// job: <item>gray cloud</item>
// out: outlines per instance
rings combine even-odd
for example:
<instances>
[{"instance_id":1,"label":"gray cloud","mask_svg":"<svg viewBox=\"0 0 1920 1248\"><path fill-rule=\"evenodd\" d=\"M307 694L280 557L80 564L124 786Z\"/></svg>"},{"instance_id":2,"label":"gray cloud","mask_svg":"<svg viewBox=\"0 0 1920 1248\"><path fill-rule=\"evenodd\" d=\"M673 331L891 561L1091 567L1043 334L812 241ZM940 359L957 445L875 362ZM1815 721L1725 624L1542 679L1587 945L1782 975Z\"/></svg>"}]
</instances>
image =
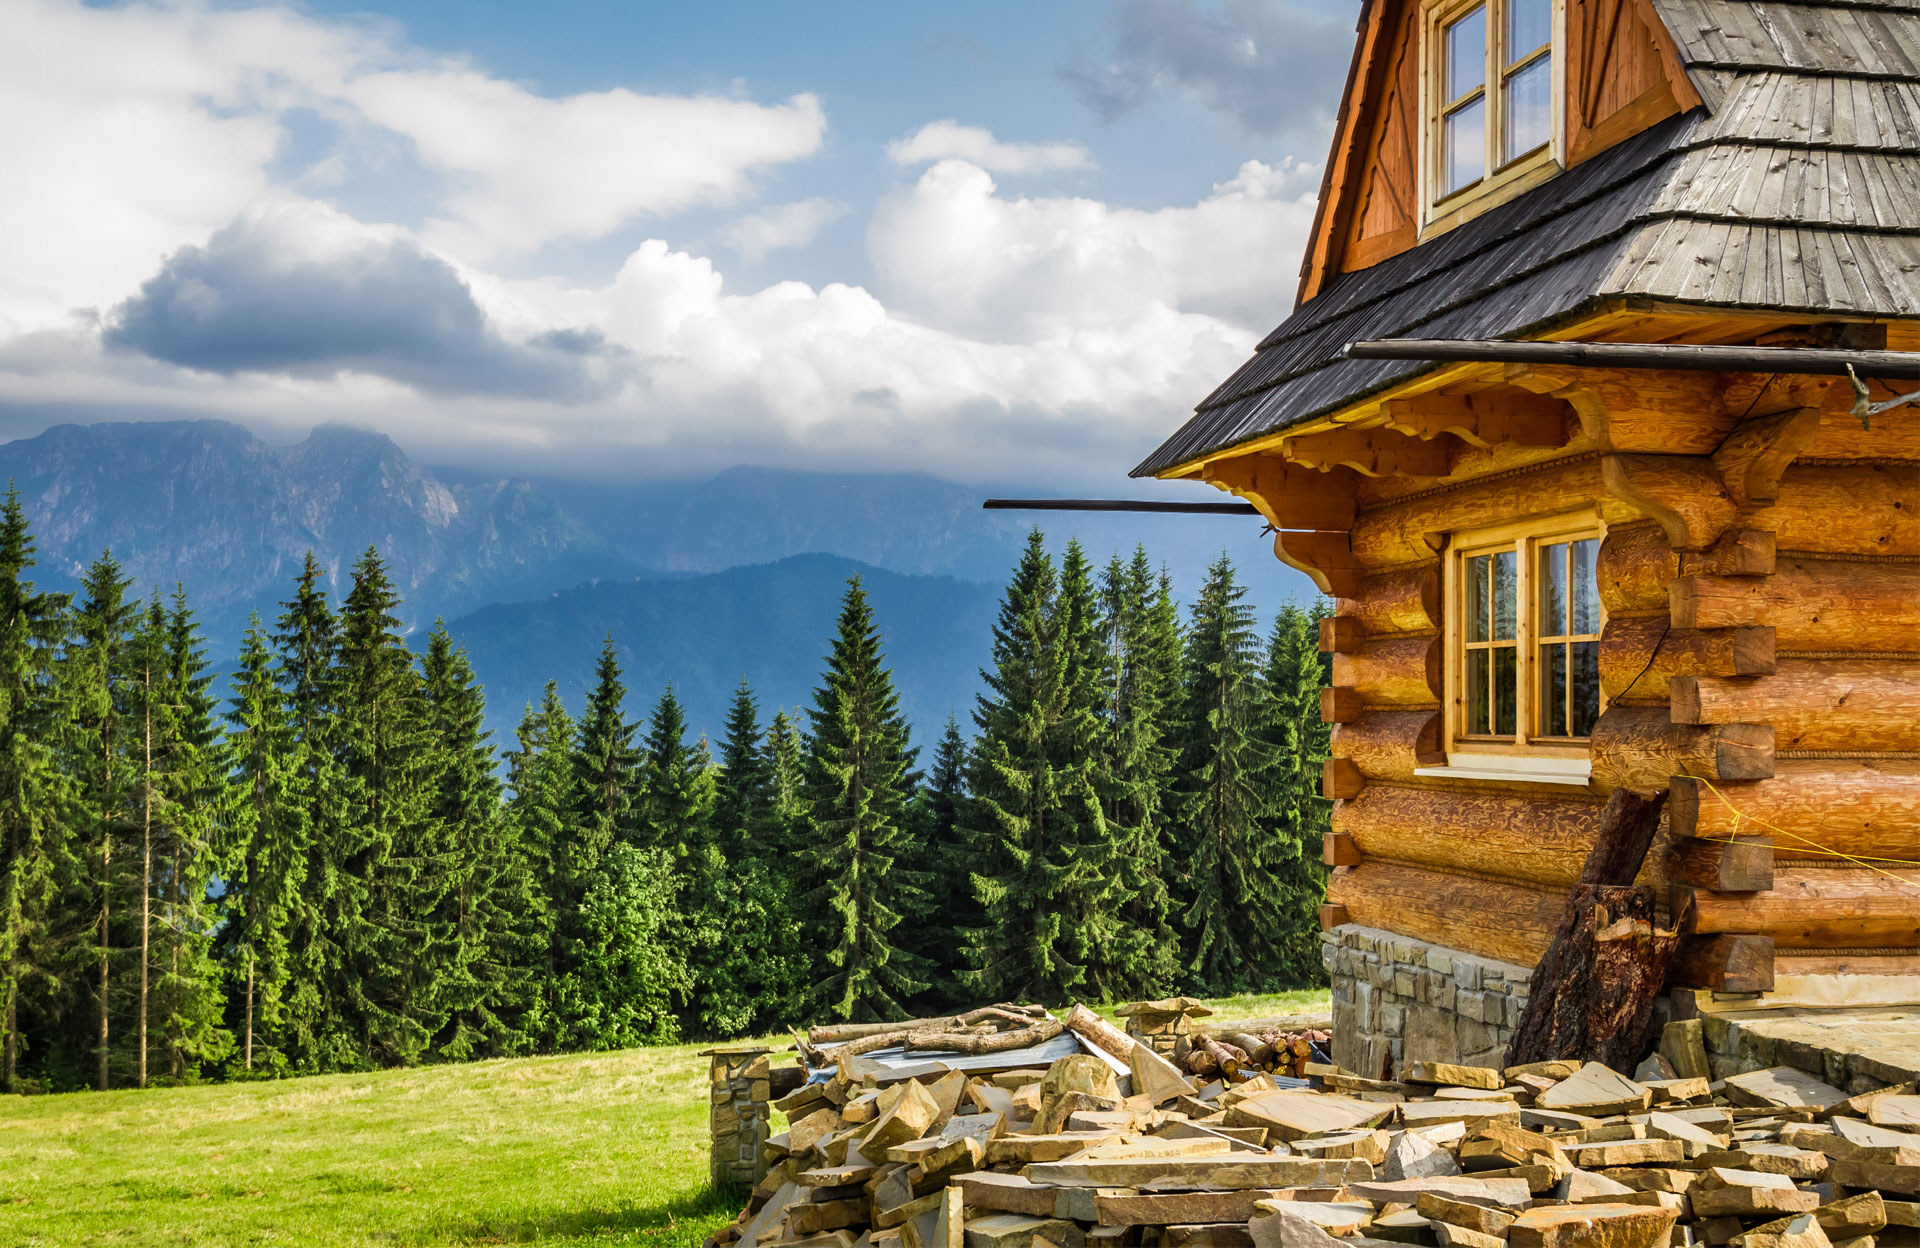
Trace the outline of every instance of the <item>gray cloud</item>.
<instances>
[{"instance_id":1,"label":"gray cloud","mask_svg":"<svg viewBox=\"0 0 1920 1248\"><path fill-rule=\"evenodd\" d=\"M1355 7L1344 0L1302 6L1258 0L1113 0L1105 14L1102 48L1075 54L1059 71L1089 108L1109 122L1142 104L1156 90L1170 87L1191 92L1210 108L1230 116L1254 133L1320 137L1330 123L1351 55Z\"/></svg>"},{"instance_id":2,"label":"gray cloud","mask_svg":"<svg viewBox=\"0 0 1920 1248\"><path fill-rule=\"evenodd\" d=\"M489 394L566 401L589 399L606 391L609 357L621 354L593 330L560 330L521 344L504 339L492 326L453 267L408 239L366 230L342 230L342 219L318 217L310 210L247 215L215 233L204 247L184 246L108 317L104 344L187 368L224 375L265 372L326 379L347 371L378 375L435 395Z\"/></svg>"}]
</instances>

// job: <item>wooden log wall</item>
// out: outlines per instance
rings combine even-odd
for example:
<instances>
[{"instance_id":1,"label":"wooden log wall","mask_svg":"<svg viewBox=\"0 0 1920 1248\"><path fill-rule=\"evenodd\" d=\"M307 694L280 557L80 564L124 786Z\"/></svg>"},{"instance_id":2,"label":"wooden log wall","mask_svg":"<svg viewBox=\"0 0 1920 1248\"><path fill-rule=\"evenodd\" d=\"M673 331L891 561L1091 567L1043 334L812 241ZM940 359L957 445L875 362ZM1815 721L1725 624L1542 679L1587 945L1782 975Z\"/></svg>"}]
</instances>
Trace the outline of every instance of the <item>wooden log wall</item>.
<instances>
[{"instance_id":1,"label":"wooden log wall","mask_svg":"<svg viewBox=\"0 0 1920 1248\"><path fill-rule=\"evenodd\" d=\"M1552 462L1470 478L1362 489L1339 565L1337 615L1321 629L1337 686L1324 701L1334 729L1324 791L1336 802L1325 857L1334 868L1324 922L1359 922L1529 966L1544 948L1596 829L1600 802L1614 787L1671 788L1667 821L1640 881L1666 886L1670 919L1687 933L1673 982L1737 993L1772 988L1776 961L1788 973L1920 973L1920 864L1920 817L1920 424L1904 409L1862 431L1839 394L1814 383L1799 406L1764 403L1765 380L1735 396L1744 379L1717 382L1728 401L1715 408L1696 378L1682 379L1665 409L1633 410L1634 386L1523 374L1515 384L1568 399L1586 430ZM1599 647L1606 706L1592 742L1593 781L1585 788L1415 775L1444 762L1441 561L1450 532L1592 507L1607 526L1597 570L1607 621Z\"/></svg>"}]
</instances>

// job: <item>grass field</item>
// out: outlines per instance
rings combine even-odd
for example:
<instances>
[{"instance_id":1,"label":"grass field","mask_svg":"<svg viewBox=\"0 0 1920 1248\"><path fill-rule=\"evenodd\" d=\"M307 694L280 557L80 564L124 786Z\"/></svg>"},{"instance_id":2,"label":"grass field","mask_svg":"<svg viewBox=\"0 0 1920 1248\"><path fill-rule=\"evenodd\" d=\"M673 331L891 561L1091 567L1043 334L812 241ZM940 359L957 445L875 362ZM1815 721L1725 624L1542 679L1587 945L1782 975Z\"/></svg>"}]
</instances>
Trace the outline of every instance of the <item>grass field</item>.
<instances>
[{"instance_id":1,"label":"grass field","mask_svg":"<svg viewBox=\"0 0 1920 1248\"><path fill-rule=\"evenodd\" d=\"M276 1082L0 1100L0 1248L48 1248L82 1244L160 1246L323 1245L334 1248L522 1243L693 1248L738 1210L734 1198L706 1188L706 1060L690 1045L603 1054L524 1059ZM1211 1002L1223 1018L1267 1016L1327 1008L1324 991Z\"/></svg>"}]
</instances>

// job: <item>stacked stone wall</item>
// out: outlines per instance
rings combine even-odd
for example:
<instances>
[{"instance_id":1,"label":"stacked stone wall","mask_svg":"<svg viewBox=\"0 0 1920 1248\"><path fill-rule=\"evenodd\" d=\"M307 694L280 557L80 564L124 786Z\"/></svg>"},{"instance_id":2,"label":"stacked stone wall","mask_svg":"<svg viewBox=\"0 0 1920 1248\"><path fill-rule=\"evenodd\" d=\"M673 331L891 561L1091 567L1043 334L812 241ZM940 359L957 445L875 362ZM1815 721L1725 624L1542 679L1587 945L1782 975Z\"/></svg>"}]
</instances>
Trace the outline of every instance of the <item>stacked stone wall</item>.
<instances>
[{"instance_id":1,"label":"stacked stone wall","mask_svg":"<svg viewBox=\"0 0 1920 1248\"><path fill-rule=\"evenodd\" d=\"M710 1178L715 1187L754 1187L767 1173L764 1153L771 1113L771 1068L766 1048L708 1049L701 1054L710 1057L710 1127L711 1135Z\"/></svg>"},{"instance_id":2,"label":"stacked stone wall","mask_svg":"<svg viewBox=\"0 0 1920 1248\"><path fill-rule=\"evenodd\" d=\"M1331 979L1335 1063L1364 1076L1378 1078L1390 1067L1397 1071L1408 1058L1496 1067L1502 1067L1505 1048L1526 1004L1530 970L1520 966L1468 954L1378 929L1349 924L1336 927L1322 935L1322 959Z\"/></svg>"}]
</instances>

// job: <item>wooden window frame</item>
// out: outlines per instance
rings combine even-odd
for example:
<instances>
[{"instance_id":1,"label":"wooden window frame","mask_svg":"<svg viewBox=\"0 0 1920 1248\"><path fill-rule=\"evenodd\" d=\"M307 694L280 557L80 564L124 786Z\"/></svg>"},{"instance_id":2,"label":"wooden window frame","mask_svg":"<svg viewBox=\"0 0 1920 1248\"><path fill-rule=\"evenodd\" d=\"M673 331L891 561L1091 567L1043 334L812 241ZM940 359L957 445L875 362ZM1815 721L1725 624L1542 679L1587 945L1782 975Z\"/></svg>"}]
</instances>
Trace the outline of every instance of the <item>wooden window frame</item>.
<instances>
[{"instance_id":1,"label":"wooden window frame","mask_svg":"<svg viewBox=\"0 0 1920 1248\"><path fill-rule=\"evenodd\" d=\"M1565 0L1550 0L1550 114L1547 143L1496 168L1493 157L1499 149L1503 127L1505 0L1425 0L1421 16L1419 165L1421 193L1421 242L1505 202L1560 172L1565 166L1566 24ZM1454 192L1442 192L1440 163L1442 126L1447 105L1455 101L1439 99L1445 80L1443 30L1478 7L1486 12L1486 58L1484 94L1488 171L1480 179Z\"/></svg>"},{"instance_id":2,"label":"wooden window frame","mask_svg":"<svg viewBox=\"0 0 1920 1248\"><path fill-rule=\"evenodd\" d=\"M1445 767L1419 769L1417 774L1454 777L1532 780L1551 783L1585 784L1589 774L1590 738L1549 738L1537 731L1540 629L1537 621L1539 549L1543 546L1585 539L1604 540L1606 527L1596 512L1588 509L1483 527L1451 535L1444 558L1443 607ZM1515 624L1516 732L1510 736L1475 736L1466 734L1467 558L1505 550L1516 551ZM1595 595L1599 618L1594 638L1606 627L1606 611ZM1604 713L1608 702L1602 690L1599 709Z\"/></svg>"}]
</instances>

